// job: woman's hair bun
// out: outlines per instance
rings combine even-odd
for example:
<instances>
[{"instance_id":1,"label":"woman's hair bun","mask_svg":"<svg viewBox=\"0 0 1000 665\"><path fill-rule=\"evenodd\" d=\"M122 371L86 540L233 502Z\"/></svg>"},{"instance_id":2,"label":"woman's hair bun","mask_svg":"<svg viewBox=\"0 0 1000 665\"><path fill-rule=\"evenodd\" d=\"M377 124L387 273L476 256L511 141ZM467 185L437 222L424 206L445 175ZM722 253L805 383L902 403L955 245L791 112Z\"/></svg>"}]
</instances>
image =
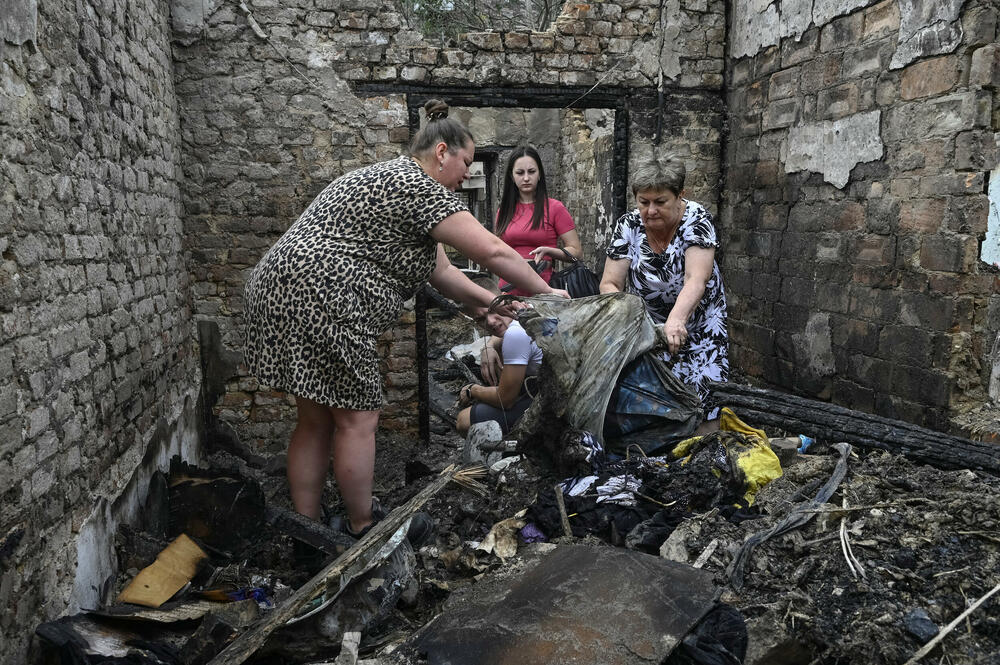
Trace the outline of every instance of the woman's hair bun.
<instances>
[{"instance_id":1,"label":"woman's hair bun","mask_svg":"<svg viewBox=\"0 0 1000 665\"><path fill-rule=\"evenodd\" d=\"M437 99L432 99L425 102L424 109L427 119L430 121L441 120L448 117L449 108L448 104L441 100Z\"/></svg>"}]
</instances>

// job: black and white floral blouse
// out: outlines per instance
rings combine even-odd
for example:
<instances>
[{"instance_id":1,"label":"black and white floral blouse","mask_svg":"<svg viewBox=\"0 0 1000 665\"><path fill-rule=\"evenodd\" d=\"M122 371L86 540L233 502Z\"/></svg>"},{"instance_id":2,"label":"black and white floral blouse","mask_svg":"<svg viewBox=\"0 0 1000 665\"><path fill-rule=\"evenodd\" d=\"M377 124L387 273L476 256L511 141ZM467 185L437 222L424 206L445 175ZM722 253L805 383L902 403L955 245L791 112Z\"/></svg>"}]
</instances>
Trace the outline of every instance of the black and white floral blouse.
<instances>
[{"instance_id":1,"label":"black and white floral blouse","mask_svg":"<svg viewBox=\"0 0 1000 665\"><path fill-rule=\"evenodd\" d=\"M643 223L637 209L625 214L618 221L606 253L611 260L627 259L631 262L626 277L625 291L641 296L652 319L659 324L664 324L683 286L685 270L685 252L690 247L718 248L718 242L711 214L701 204L685 200L686 207L678 229L669 245L659 254L653 252L647 239ZM722 279L717 263L713 262L712 273L702 297L687 322L688 340L676 355L664 350L662 356L674 374L685 383L695 388L704 402L708 393L707 382L727 380L729 371L726 301ZM717 408L706 416L710 419L717 416Z\"/></svg>"}]
</instances>

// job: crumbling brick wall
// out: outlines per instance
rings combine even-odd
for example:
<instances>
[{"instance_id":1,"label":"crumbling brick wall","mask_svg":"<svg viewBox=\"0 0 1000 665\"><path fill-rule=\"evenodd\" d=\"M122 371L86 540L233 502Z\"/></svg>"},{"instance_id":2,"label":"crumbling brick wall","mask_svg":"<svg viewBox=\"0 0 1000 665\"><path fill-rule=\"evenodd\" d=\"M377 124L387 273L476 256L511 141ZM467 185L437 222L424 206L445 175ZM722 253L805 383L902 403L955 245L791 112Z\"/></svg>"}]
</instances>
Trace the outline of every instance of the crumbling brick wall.
<instances>
[{"instance_id":1,"label":"crumbling brick wall","mask_svg":"<svg viewBox=\"0 0 1000 665\"><path fill-rule=\"evenodd\" d=\"M757 11L755 2L734 2L727 69L730 134L725 158L727 177L723 208L726 243L723 268L729 295L734 365L750 376L851 407L944 429L961 405L983 398L989 363L981 367L998 328L996 272L978 261L978 246L986 229L987 199L983 189L987 172L996 166L997 97L997 4L986 0L896 0L829 3L810 0L784 0Z\"/></svg>"},{"instance_id":2,"label":"crumbling brick wall","mask_svg":"<svg viewBox=\"0 0 1000 665\"><path fill-rule=\"evenodd\" d=\"M218 323L227 350L241 351L242 287L250 268L330 180L354 168L403 153L409 138L406 87L436 88L447 101L449 88L474 89L480 86L619 86L646 91L647 100L632 110L630 152L652 151L657 114L666 119L660 150L678 149L701 176L693 192L714 210L718 202L720 161L717 145L722 121L721 95L725 9L722 0L625 0L567 5L549 32L471 33L455 45L434 44L409 25L390 2L310 0L246 2L250 16L236 4L205 1L189 13L174 7L174 55L182 130L186 243L191 262L196 317ZM260 388L241 366L227 379L230 391L215 408L220 417L231 422L243 439L261 446L284 446L295 409L285 397ZM411 368L415 346L409 313L382 343L387 390L383 426L406 428L415 427L416 378ZM368 94L358 86L382 83L388 92ZM655 86L663 80L663 108L658 107Z\"/></svg>"},{"instance_id":3,"label":"crumbling brick wall","mask_svg":"<svg viewBox=\"0 0 1000 665\"><path fill-rule=\"evenodd\" d=\"M140 0L124 3L6 0L0 8L0 421L0 639L3 663L24 663L34 625L71 607L96 606L112 566L110 545L116 522L135 510L149 472L172 453L197 454L199 372L193 338L188 274L181 255L182 234L178 182L179 136L165 4Z\"/></svg>"}]
</instances>

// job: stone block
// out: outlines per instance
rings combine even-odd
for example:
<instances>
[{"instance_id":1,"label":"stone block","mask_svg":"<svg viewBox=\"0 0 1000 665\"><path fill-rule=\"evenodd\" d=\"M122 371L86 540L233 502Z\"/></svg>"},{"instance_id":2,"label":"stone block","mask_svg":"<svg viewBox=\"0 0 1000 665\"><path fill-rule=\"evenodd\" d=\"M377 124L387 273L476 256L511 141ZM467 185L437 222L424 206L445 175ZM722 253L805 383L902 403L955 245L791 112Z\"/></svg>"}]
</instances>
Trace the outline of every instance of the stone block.
<instances>
[{"instance_id":1,"label":"stone block","mask_svg":"<svg viewBox=\"0 0 1000 665\"><path fill-rule=\"evenodd\" d=\"M905 365L897 363L893 366L891 384L893 393L901 397L924 405L939 406L946 406L950 399L951 382L943 372L927 370L920 366Z\"/></svg>"},{"instance_id":2,"label":"stone block","mask_svg":"<svg viewBox=\"0 0 1000 665\"><path fill-rule=\"evenodd\" d=\"M904 144L914 141L922 141L930 137L952 137L963 131L988 127L990 122L989 93L980 90L954 93L913 102L903 102L888 111L884 140Z\"/></svg>"},{"instance_id":3,"label":"stone block","mask_svg":"<svg viewBox=\"0 0 1000 665\"><path fill-rule=\"evenodd\" d=\"M984 130L961 132L956 138L954 162L956 170L963 171L986 171L994 169L997 165L998 157L998 148L996 136L992 132Z\"/></svg>"},{"instance_id":4,"label":"stone block","mask_svg":"<svg viewBox=\"0 0 1000 665\"><path fill-rule=\"evenodd\" d=\"M882 38L898 31L900 24L900 10L897 0L885 0L863 11L864 26L863 31L863 40L868 41Z\"/></svg>"},{"instance_id":5,"label":"stone block","mask_svg":"<svg viewBox=\"0 0 1000 665\"><path fill-rule=\"evenodd\" d=\"M842 63L842 73L845 78L856 78L869 75L874 75L883 71L888 61L888 54L892 51L886 44L881 42L852 49L844 53Z\"/></svg>"},{"instance_id":6,"label":"stone block","mask_svg":"<svg viewBox=\"0 0 1000 665\"><path fill-rule=\"evenodd\" d=\"M800 101L796 98L791 98L770 103L766 107L761 120L763 130L768 131L774 129L789 127L796 123L799 117L800 107Z\"/></svg>"},{"instance_id":7,"label":"stone block","mask_svg":"<svg viewBox=\"0 0 1000 665\"><path fill-rule=\"evenodd\" d=\"M961 235L937 235L925 237L921 244L920 255L919 259L921 267L927 270L962 273L970 271L975 264L977 257L978 243L975 238Z\"/></svg>"},{"instance_id":8,"label":"stone block","mask_svg":"<svg viewBox=\"0 0 1000 665\"><path fill-rule=\"evenodd\" d=\"M502 458L503 453L499 446L503 440L503 436L500 424L495 421L484 421L470 426L466 439L462 455L463 463L469 464L480 463L488 466Z\"/></svg>"},{"instance_id":9,"label":"stone block","mask_svg":"<svg viewBox=\"0 0 1000 665\"><path fill-rule=\"evenodd\" d=\"M854 239L854 249L852 253L856 263L879 265L880 266L891 265L895 254L895 240L890 236L866 234Z\"/></svg>"},{"instance_id":10,"label":"stone block","mask_svg":"<svg viewBox=\"0 0 1000 665\"><path fill-rule=\"evenodd\" d=\"M454 67L467 66L471 65L474 61L474 57L472 53L460 49L449 48L440 50L441 57L445 65Z\"/></svg>"},{"instance_id":11,"label":"stone block","mask_svg":"<svg viewBox=\"0 0 1000 665\"><path fill-rule=\"evenodd\" d=\"M977 194L983 191L985 179L983 173L979 172L963 173L945 174L933 176L924 176L919 179L919 192L921 196L930 197L937 197L950 194L957 195Z\"/></svg>"},{"instance_id":12,"label":"stone block","mask_svg":"<svg viewBox=\"0 0 1000 665\"><path fill-rule=\"evenodd\" d=\"M465 39L468 43L481 50L499 52L503 50L503 43L501 34L496 32L470 32L465 35Z\"/></svg>"},{"instance_id":13,"label":"stone block","mask_svg":"<svg viewBox=\"0 0 1000 665\"><path fill-rule=\"evenodd\" d=\"M899 216L899 228L901 232L928 234L937 233L944 217L945 199L911 199L902 201Z\"/></svg>"},{"instance_id":14,"label":"stone block","mask_svg":"<svg viewBox=\"0 0 1000 665\"><path fill-rule=\"evenodd\" d=\"M977 236L983 236L987 230L990 202L987 194L973 194L966 196L959 196L951 198L945 218L944 228L952 232ZM984 290L989 291L993 287L988 287Z\"/></svg>"},{"instance_id":15,"label":"stone block","mask_svg":"<svg viewBox=\"0 0 1000 665\"><path fill-rule=\"evenodd\" d=\"M771 46L758 53L754 58L754 73L756 77L762 77L776 71L781 68L780 50L775 46Z\"/></svg>"},{"instance_id":16,"label":"stone block","mask_svg":"<svg viewBox=\"0 0 1000 665\"><path fill-rule=\"evenodd\" d=\"M771 75L768 86L768 100L772 101L795 96L798 92L798 86L801 75L801 69L798 67L781 70Z\"/></svg>"},{"instance_id":17,"label":"stone block","mask_svg":"<svg viewBox=\"0 0 1000 665\"><path fill-rule=\"evenodd\" d=\"M997 41L998 15L1000 8L996 3L988 3L984 6L972 7L963 12L962 19L964 37L963 46L972 46L993 44Z\"/></svg>"},{"instance_id":18,"label":"stone block","mask_svg":"<svg viewBox=\"0 0 1000 665\"><path fill-rule=\"evenodd\" d=\"M831 321L831 340L834 345L843 347L851 351L875 357L878 347L880 327L868 321L853 318L833 317Z\"/></svg>"},{"instance_id":19,"label":"stone block","mask_svg":"<svg viewBox=\"0 0 1000 665\"><path fill-rule=\"evenodd\" d=\"M820 43L820 51L825 52L851 47L861 42L864 30L864 13L856 13L851 15L833 20L821 28Z\"/></svg>"},{"instance_id":20,"label":"stone block","mask_svg":"<svg viewBox=\"0 0 1000 665\"><path fill-rule=\"evenodd\" d=\"M1000 47L996 44L990 44L974 51L972 61L969 78L970 85L977 86L994 90L1000 87Z\"/></svg>"},{"instance_id":21,"label":"stone block","mask_svg":"<svg viewBox=\"0 0 1000 665\"><path fill-rule=\"evenodd\" d=\"M894 325L884 326L879 336L879 357L891 360L912 360L916 358L929 358L932 351L932 333L921 327Z\"/></svg>"},{"instance_id":22,"label":"stone block","mask_svg":"<svg viewBox=\"0 0 1000 665\"><path fill-rule=\"evenodd\" d=\"M814 280L789 277L782 279L780 301L782 304L806 308L812 308L815 302L815 287L816 283Z\"/></svg>"},{"instance_id":23,"label":"stone block","mask_svg":"<svg viewBox=\"0 0 1000 665\"><path fill-rule=\"evenodd\" d=\"M864 229L866 217L865 207L860 203L853 201L846 201L839 205L834 212L834 223L833 228L839 232Z\"/></svg>"},{"instance_id":24,"label":"stone block","mask_svg":"<svg viewBox=\"0 0 1000 665\"><path fill-rule=\"evenodd\" d=\"M577 36L575 50L581 53L595 54L601 52L600 44L598 38L593 36Z\"/></svg>"},{"instance_id":25,"label":"stone block","mask_svg":"<svg viewBox=\"0 0 1000 665\"><path fill-rule=\"evenodd\" d=\"M817 98L817 118L826 120L842 118L857 113L859 106L859 92L856 83L849 83L819 91Z\"/></svg>"},{"instance_id":26,"label":"stone block","mask_svg":"<svg viewBox=\"0 0 1000 665\"><path fill-rule=\"evenodd\" d=\"M734 86L739 86L747 84L751 79L753 72L753 65L752 60L748 58L744 58L732 64L731 73L731 84Z\"/></svg>"},{"instance_id":27,"label":"stone block","mask_svg":"<svg viewBox=\"0 0 1000 665\"><path fill-rule=\"evenodd\" d=\"M907 67L902 71L901 82L901 98L907 100L943 94L953 89L958 79L958 63L957 58L954 54L920 61Z\"/></svg>"},{"instance_id":28,"label":"stone block","mask_svg":"<svg viewBox=\"0 0 1000 665\"><path fill-rule=\"evenodd\" d=\"M404 66L400 72L401 79L405 81L422 81L426 80L428 70L424 67L416 66Z\"/></svg>"},{"instance_id":29,"label":"stone block","mask_svg":"<svg viewBox=\"0 0 1000 665\"><path fill-rule=\"evenodd\" d=\"M843 55L838 52L819 56L813 60L807 62L802 65L803 76L800 85L801 91L806 94L816 92L821 89L834 85L841 80L841 74Z\"/></svg>"},{"instance_id":30,"label":"stone block","mask_svg":"<svg viewBox=\"0 0 1000 665\"><path fill-rule=\"evenodd\" d=\"M847 368L847 378L854 380L864 386L880 388L888 384L892 370L892 364L886 361L868 355L856 354L849 358Z\"/></svg>"},{"instance_id":31,"label":"stone block","mask_svg":"<svg viewBox=\"0 0 1000 665\"><path fill-rule=\"evenodd\" d=\"M536 32L532 32L530 35L530 45L533 50L550 50L554 47L555 39L553 35L547 32L542 33Z\"/></svg>"},{"instance_id":32,"label":"stone block","mask_svg":"<svg viewBox=\"0 0 1000 665\"><path fill-rule=\"evenodd\" d=\"M410 52L414 63L424 65L432 65L436 64L438 57L439 49L435 48L415 48Z\"/></svg>"},{"instance_id":33,"label":"stone block","mask_svg":"<svg viewBox=\"0 0 1000 665\"><path fill-rule=\"evenodd\" d=\"M509 32L504 35L504 44L508 50L528 50L531 46L531 36L529 33L517 32Z\"/></svg>"},{"instance_id":34,"label":"stone block","mask_svg":"<svg viewBox=\"0 0 1000 665\"><path fill-rule=\"evenodd\" d=\"M876 322L888 322L896 319L900 306L900 295L892 291L871 288L863 285L851 285L849 288L850 300L847 313L855 317Z\"/></svg>"},{"instance_id":35,"label":"stone block","mask_svg":"<svg viewBox=\"0 0 1000 665\"><path fill-rule=\"evenodd\" d=\"M790 67L805 62L814 58L818 48L820 31L817 29L810 29L805 32L799 40L791 39L786 39L782 40L781 49L781 65L784 67Z\"/></svg>"}]
</instances>

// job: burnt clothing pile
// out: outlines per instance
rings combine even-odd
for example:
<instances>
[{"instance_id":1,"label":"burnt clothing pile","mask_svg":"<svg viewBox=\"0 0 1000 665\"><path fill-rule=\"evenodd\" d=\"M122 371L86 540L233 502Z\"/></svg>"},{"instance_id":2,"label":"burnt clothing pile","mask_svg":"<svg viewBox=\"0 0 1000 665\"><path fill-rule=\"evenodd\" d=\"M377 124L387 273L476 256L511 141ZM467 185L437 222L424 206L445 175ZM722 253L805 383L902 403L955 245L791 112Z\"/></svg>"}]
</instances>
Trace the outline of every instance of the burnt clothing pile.
<instances>
[{"instance_id":1,"label":"burnt clothing pile","mask_svg":"<svg viewBox=\"0 0 1000 665\"><path fill-rule=\"evenodd\" d=\"M599 454L593 455L596 473L567 479L561 485L566 512L574 536L594 535L611 543L651 553L658 552L660 545L679 523L686 519L715 508L734 523L760 515L747 498L748 479L737 458L753 446L744 433L721 431L693 440L686 448L688 454L684 458L634 456L605 463ZM562 534L561 518L555 494L547 494L540 497L528 510L526 517L551 538ZM588 440L585 435L576 440Z\"/></svg>"}]
</instances>

